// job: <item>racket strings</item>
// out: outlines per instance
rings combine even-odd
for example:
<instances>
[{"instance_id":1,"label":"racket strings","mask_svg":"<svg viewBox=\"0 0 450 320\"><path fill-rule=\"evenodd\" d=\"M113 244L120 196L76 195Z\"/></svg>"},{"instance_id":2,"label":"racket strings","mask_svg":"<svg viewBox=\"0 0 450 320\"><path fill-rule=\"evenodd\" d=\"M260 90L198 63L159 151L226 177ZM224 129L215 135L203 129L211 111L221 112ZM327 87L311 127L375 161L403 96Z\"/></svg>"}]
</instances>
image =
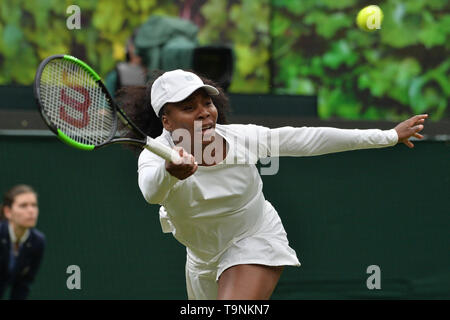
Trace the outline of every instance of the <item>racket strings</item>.
<instances>
[{"instance_id":1,"label":"racket strings","mask_svg":"<svg viewBox=\"0 0 450 320\"><path fill-rule=\"evenodd\" d=\"M98 145L107 141L112 135L115 128L115 121L114 112L101 88L91 75L76 63L62 59L56 59L51 61L45 66L40 79L40 91L41 103L45 113L49 119L55 126L72 139L80 143L90 145Z\"/></svg>"}]
</instances>

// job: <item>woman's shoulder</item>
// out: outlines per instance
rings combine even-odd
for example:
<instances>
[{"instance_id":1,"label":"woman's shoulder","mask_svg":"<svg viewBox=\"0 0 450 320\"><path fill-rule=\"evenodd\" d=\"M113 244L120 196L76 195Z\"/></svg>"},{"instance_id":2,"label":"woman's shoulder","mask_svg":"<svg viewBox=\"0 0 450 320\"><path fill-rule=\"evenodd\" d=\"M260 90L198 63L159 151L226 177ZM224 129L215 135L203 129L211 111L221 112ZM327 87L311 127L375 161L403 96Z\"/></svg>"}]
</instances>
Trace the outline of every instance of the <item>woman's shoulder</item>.
<instances>
[{"instance_id":1,"label":"woman's shoulder","mask_svg":"<svg viewBox=\"0 0 450 320\"><path fill-rule=\"evenodd\" d=\"M31 228L33 229L30 229L31 234L33 237L33 241L37 244L38 244L43 247L44 246L45 246L46 239L45 234L41 231L35 228Z\"/></svg>"},{"instance_id":2,"label":"woman's shoulder","mask_svg":"<svg viewBox=\"0 0 450 320\"><path fill-rule=\"evenodd\" d=\"M2 219L0 217L0 234L2 234L4 232L8 232L8 220L6 218Z\"/></svg>"}]
</instances>

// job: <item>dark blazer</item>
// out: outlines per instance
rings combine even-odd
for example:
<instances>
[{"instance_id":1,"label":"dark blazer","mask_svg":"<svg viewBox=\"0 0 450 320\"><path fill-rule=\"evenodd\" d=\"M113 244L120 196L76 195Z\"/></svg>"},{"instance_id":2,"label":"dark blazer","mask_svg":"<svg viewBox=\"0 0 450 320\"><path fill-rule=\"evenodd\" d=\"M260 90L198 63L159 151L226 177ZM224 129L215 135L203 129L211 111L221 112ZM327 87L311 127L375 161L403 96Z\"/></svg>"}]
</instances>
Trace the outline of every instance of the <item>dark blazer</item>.
<instances>
[{"instance_id":1,"label":"dark blazer","mask_svg":"<svg viewBox=\"0 0 450 320\"><path fill-rule=\"evenodd\" d=\"M7 287L11 285L10 299L26 299L28 296L31 284L34 280L40 266L44 251L45 245L45 237L43 233L34 228L30 229L30 234L27 240L21 245L16 261L15 266L11 274L9 274L9 265L11 245L8 227L8 221L0 221L0 298L2 298Z\"/></svg>"}]
</instances>

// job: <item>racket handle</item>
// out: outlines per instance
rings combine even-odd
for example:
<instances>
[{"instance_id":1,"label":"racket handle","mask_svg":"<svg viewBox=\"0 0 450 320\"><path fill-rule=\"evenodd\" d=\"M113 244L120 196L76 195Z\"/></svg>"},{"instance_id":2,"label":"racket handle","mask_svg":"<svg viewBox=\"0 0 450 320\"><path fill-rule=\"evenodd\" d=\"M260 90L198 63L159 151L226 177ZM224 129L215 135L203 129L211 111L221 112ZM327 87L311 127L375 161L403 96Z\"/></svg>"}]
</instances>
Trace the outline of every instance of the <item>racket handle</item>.
<instances>
[{"instance_id":1,"label":"racket handle","mask_svg":"<svg viewBox=\"0 0 450 320\"><path fill-rule=\"evenodd\" d=\"M174 163L177 164L181 163L181 157L180 157L178 152L163 144L155 140L150 137L147 137L147 144L145 148L156 154L166 160Z\"/></svg>"}]
</instances>

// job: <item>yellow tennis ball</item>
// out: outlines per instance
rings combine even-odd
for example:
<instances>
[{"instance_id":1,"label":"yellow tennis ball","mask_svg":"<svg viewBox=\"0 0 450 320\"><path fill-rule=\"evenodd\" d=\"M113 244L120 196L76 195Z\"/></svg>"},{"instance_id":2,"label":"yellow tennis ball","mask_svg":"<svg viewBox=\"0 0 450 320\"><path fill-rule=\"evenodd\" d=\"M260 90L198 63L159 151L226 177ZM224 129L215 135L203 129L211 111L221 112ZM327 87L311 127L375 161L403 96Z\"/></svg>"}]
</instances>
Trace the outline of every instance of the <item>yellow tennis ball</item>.
<instances>
[{"instance_id":1,"label":"yellow tennis ball","mask_svg":"<svg viewBox=\"0 0 450 320\"><path fill-rule=\"evenodd\" d=\"M365 31L369 32L373 31L377 29L381 29L381 24L384 16L382 10L376 5L370 5L360 10L357 16L356 21L359 28Z\"/></svg>"}]
</instances>

